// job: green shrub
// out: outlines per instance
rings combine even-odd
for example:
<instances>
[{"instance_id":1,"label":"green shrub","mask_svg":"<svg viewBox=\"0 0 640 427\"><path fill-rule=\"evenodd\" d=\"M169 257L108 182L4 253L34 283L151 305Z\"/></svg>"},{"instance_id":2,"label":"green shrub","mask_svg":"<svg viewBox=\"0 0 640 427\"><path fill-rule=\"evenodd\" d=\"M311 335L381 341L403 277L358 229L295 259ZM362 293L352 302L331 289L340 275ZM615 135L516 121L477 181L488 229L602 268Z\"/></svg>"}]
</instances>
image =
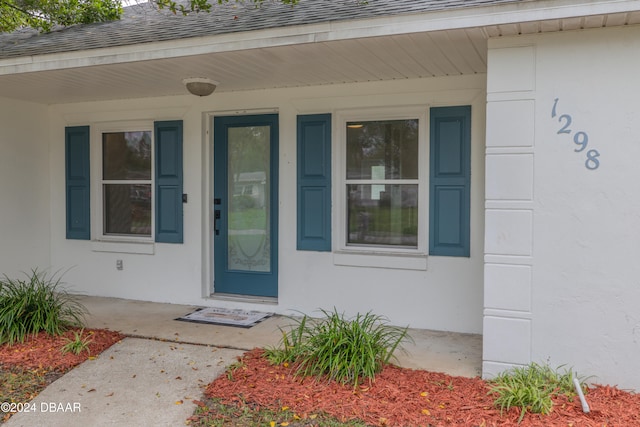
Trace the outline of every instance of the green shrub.
<instances>
[{"instance_id":1,"label":"green shrub","mask_svg":"<svg viewBox=\"0 0 640 427\"><path fill-rule=\"evenodd\" d=\"M288 362L297 363L296 374L306 376L324 376L342 383L352 383L356 388L362 378L373 379L390 360L403 341L410 339L407 333L407 328L399 328L388 325L385 318L370 313L358 314L353 319L348 319L334 309L333 313L321 310L325 317L321 319L311 319L305 315L287 332L283 332L280 349L267 349L266 355L273 364Z\"/></svg>"},{"instance_id":2,"label":"green shrub","mask_svg":"<svg viewBox=\"0 0 640 427\"><path fill-rule=\"evenodd\" d=\"M61 280L53 275L49 276L43 272L32 270L31 275L25 274L27 280L11 279L6 276L0 282L0 344L6 343L23 342L28 334L35 335L42 330L51 335L59 335L71 326L82 326L86 309L74 297L63 290Z\"/></svg>"},{"instance_id":3,"label":"green shrub","mask_svg":"<svg viewBox=\"0 0 640 427\"><path fill-rule=\"evenodd\" d=\"M571 398L575 395L573 380L575 375L570 369L560 373L546 365L533 363L525 367L516 367L499 375L489 382L493 385L488 393L497 395L494 402L496 406L500 408L502 412L513 407L521 408L521 412L518 422L521 422L527 412L546 414L551 412L553 405L552 397L563 394Z\"/></svg>"}]
</instances>

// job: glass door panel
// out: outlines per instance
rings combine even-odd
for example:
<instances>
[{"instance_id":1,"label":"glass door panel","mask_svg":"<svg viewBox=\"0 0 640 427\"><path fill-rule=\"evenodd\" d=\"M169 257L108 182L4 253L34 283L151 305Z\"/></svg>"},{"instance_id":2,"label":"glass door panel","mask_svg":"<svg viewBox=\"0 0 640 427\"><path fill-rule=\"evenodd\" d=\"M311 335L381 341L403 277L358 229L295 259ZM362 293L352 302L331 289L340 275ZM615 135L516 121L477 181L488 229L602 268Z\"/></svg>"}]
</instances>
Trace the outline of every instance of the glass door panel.
<instances>
[{"instance_id":1,"label":"glass door panel","mask_svg":"<svg viewBox=\"0 0 640 427\"><path fill-rule=\"evenodd\" d=\"M270 225L269 216L270 195L268 178L270 174L270 126L247 126L228 129L228 153L227 190L228 240L227 244L228 258L227 269L238 271L254 271L269 272L271 265Z\"/></svg>"}]
</instances>

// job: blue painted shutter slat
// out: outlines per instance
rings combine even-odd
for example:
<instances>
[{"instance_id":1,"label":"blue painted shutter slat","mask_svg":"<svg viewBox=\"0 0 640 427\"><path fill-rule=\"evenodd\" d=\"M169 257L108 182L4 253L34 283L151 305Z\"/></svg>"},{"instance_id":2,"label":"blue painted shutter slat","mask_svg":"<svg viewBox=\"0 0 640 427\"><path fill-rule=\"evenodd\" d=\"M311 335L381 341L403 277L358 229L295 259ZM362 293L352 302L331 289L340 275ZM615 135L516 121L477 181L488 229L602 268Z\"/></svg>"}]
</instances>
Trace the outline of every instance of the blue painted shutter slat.
<instances>
[{"instance_id":1,"label":"blue painted shutter slat","mask_svg":"<svg viewBox=\"0 0 640 427\"><path fill-rule=\"evenodd\" d=\"M318 114L316 115L299 115L297 119L297 250L331 251L331 114Z\"/></svg>"},{"instance_id":2,"label":"blue painted shutter slat","mask_svg":"<svg viewBox=\"0 0 640 427\"><path fill-rule=\"evenodd\" d=\"M162 121L154 123L155 147L155 165L156 233L155 238L156 242L171 243L183 243L183 206L182 202L183 180L183 156L182 152L183 140L183 126L182 121Z\"/></svg>"},{"instance_id":3,"label":"blue painted shutter slat","mask_svg":"<svg viewBox=\"0 0 640 427\"><path fill-rule=\"evenodd\" d=\"M66 239L90 240L90 227L90 135L89 126L65 127L65 164L66 206Z\"/></svg>"},{"instance_id":4,"label":"blue painted shutter slat","mask_svg":"<svg viewBox=\"0 0 640 427\"><path fill-rule=\"evenodd\" d=\"M470 188L471 106L457 106L455 107L435 107L430 109L430 190L429 251L431 255L455 256L466 257L470 256Z\"/></svg>"}]
</instances>

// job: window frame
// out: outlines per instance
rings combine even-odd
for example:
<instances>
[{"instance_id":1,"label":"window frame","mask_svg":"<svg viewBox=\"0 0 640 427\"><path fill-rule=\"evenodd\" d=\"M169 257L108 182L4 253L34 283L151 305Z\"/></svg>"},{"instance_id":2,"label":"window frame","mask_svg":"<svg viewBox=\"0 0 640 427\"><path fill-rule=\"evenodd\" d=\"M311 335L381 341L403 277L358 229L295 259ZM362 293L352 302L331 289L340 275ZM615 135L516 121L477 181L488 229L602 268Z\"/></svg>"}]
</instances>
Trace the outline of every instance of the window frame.
<instances>
[{"instance_id":1,"label":"window frame","mask_svg":"<svg viewBox=\"0 0 640 427\"><path fill-rule=\"evenodd\" d=\"M155 144L154 121L141 120L139 121L122 121L96 124L92 126L91 138L92 152L92 219L94 240L108 242L155 243L156 202L155 187L156 178L155 173ZM103 134L119 132L149 132L151 136L151 179L142 181L142 183L151 185L151 232L148 236L120 234L105 234L105 200L104 187L105 183L112 184L124 183L130 180L105 180L103 173Z\"/></svg>"},{"instance_id":2,"label":"window frame","mask_svg":"<svg viewBox=\"0 0 640 427\"><path fill-rule=\"evenodd\" d=\"M333 234L334 250L337 254L426 256L428 252L429 202L429 146L428 105L418 106L387 108L375 108L337 111L335 125L336 147L334 160L335 194L334 198L336 227ZM347 123L355 121L378 121L407 120L418 119L418 179L409 179L387 180L395 184L418 184L418 218L417 247L404 247L381 245L362 245L347 243L348 237L348 216L347 185L360 183L375 184L374 180L361 180L347 179Z\"/></svg>"}]
</instances>

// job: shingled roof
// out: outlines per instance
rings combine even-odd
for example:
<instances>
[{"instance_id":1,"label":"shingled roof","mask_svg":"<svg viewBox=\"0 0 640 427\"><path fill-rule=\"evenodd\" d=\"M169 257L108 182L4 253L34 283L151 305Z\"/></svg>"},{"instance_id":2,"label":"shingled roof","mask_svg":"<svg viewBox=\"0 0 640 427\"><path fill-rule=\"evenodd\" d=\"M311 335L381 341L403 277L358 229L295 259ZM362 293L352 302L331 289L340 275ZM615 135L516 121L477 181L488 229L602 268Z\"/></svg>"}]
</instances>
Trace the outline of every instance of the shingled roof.
<instances>
[{"instance_id":1,"label":"shingled roof","mask_svg":"<svg viewBox=\"0 0 640 427\"><path fill-rule=\"evenodd\" d=\"M46 34L40 34L32 30L20 30L10 34L0 34L0 59L113 47L190 38L291 26L412 14L521 2L528 0L369 0L365 3L354 0L302 0L294 7L284 5L276 1L266 0L258 10L250 1L245 4L229 3L215 6L211 13L200 13L187 16L174 15L165 10L159 11L148 3L127 7L121 20L102 23L69 26Z\"/></svg>"}]
</instances>

